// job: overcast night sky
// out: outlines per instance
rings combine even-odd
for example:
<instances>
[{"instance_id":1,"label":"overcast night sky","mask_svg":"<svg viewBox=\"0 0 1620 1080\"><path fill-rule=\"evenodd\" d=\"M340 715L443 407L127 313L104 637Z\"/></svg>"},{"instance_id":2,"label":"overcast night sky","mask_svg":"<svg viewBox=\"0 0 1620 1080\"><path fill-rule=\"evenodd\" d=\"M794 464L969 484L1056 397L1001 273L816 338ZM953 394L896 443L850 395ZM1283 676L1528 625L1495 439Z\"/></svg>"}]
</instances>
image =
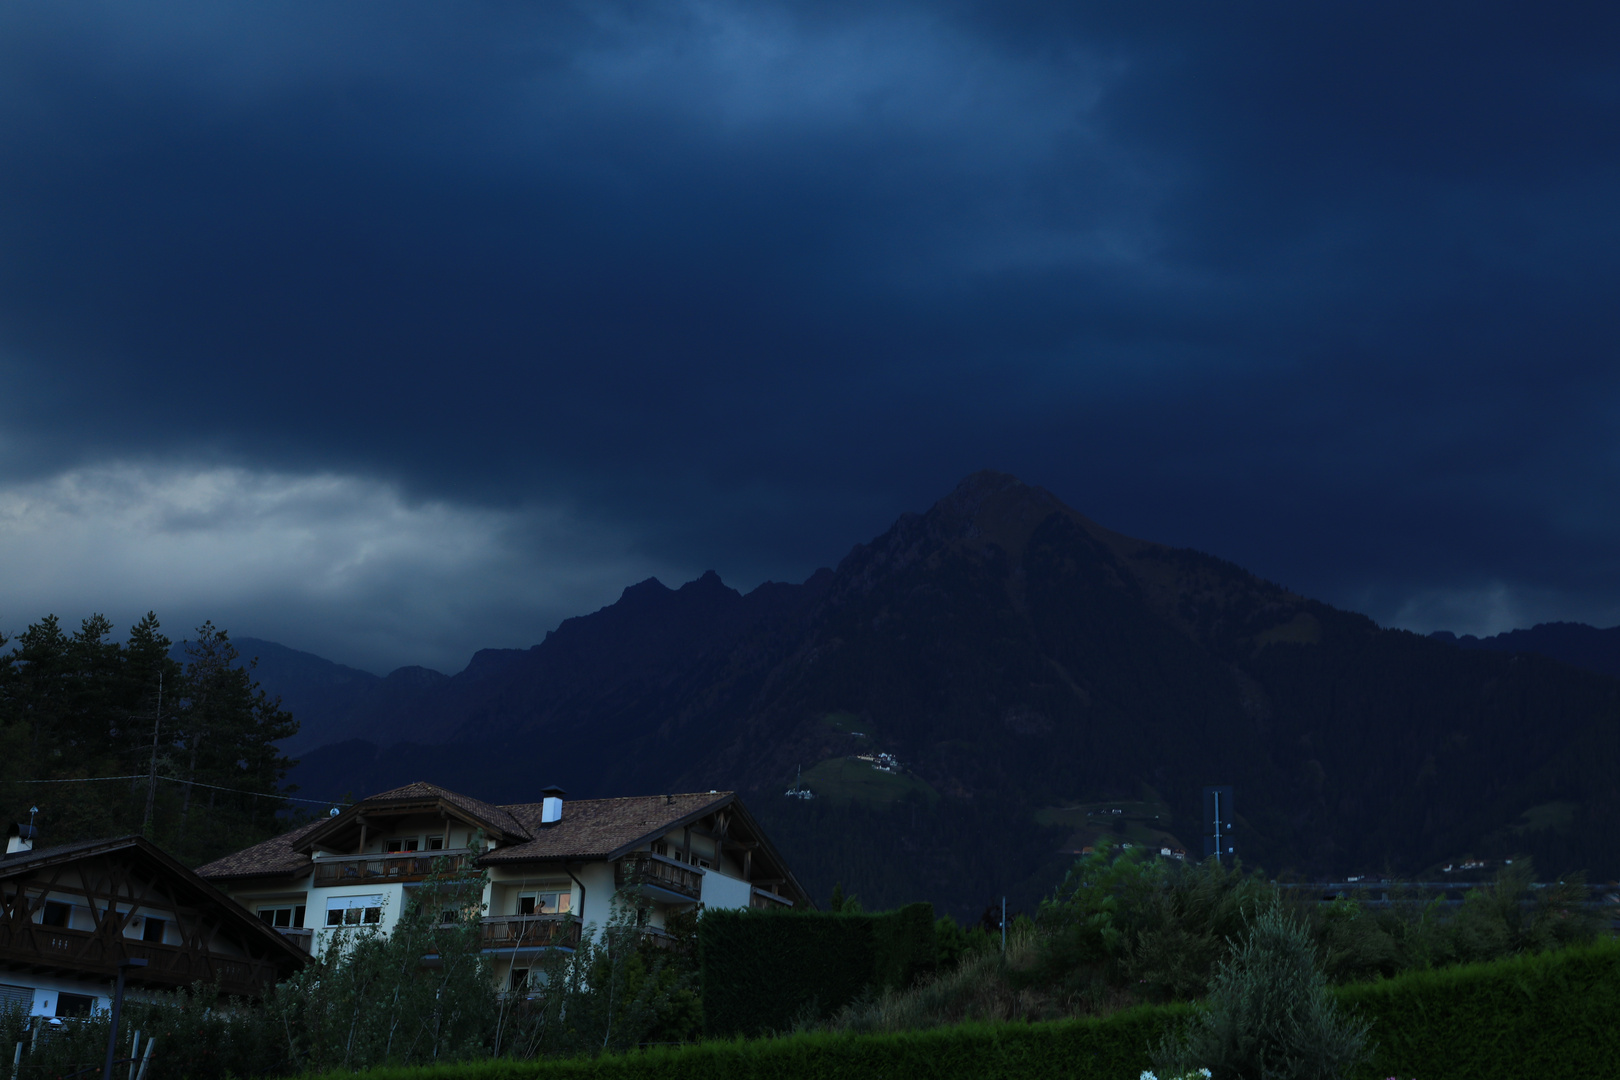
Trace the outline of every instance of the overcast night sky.
<instances>
[{"instance_id":1,"label":"overcast night sky","mask_svg":"<svg viewBox=\"0 0 1620 1080\"><path fill-rule=\"evenodd\" d=\"M1620 623L1620 13L1601 5L1130 3L721 3L7 4L0 8L0 632L103 610L122 628L151 607L177 639L203 619L379 672L412 662L457 671L478 647L524 647L652 574L673 585L713 568L735 587L804 578L984 467L1012 472L1119 532L1215 553L1294 589L1398 627L1488 633L1550 620Z\"/></svg>"}]
</instances>

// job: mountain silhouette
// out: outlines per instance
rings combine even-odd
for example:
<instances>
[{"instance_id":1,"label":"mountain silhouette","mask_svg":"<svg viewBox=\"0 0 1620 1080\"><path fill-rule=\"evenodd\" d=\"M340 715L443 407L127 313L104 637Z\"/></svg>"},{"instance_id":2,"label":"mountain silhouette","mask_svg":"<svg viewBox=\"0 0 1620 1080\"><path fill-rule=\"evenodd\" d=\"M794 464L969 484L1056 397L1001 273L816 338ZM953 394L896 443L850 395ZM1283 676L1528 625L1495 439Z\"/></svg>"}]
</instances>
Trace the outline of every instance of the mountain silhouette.
<instances>
[{"instance_id":1,"label":"mountain silhouette","mask_svg":"<svg viewBox=\"0 0 1620 1080\"><path fill-rule=\"evenodd\" d=\"M1444 631L1432 633L1431 637L1465 648L1511 653L1529 653L1552 658L1588 671L1620 677L1620 627L1602 629L1579 623L1557 622L1536 625L1529 629L1517 629L1482 638L1471 635L1458 636Z\"/></svg>"},{"instance_id":2,"label":"mountain silhouette","mask_svg":"<svg viewBox=\"0 0 1620 1080\"><path fill-rule=\"evenodd\" d=\"M673 590L652 579L627 588L616 604L564 623L532 649L481 651L461 674L424 680L377 709L377 696L332 729L338 740L306 753L294 777L310 794L360 794L422 777L496 801L524 799L553 782L580 796L738 788L812 890L824 893L838 880L873 906L927 898L964 918L1000 894L1025 910L1054 885L1073 849L1103 833L1200 852L1202 786L1233 785L1239 855L1274 872L1412 874L1445 859L1532 854L1545 873L1584 868L1607 878L1620 868L1617 722L1620 682L1539 656L1459 649L1299 596L1214 556L1125 537L1088 520L1042 489L985 471L801 584L768 583L743 596L711 573ZM802 774L816 799L783 797Z\"/></svg>"}]
</instances>

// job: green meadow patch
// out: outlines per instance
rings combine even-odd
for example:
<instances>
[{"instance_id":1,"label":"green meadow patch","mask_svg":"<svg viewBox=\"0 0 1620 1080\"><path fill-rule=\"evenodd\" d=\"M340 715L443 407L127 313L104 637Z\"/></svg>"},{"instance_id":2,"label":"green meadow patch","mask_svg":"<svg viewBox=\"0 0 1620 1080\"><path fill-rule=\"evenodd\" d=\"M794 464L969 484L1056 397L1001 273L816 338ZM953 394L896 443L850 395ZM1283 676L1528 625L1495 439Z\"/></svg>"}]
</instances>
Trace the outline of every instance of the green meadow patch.
<instances>
[{"instance_id":1,"label":"green meadow patch","mask_svg":"<svg viewBox=\"0 0 1620 1080\"><path fill-rule=\"evenodd\" d=\"M802 782L819 797L842 803L856 802L879 807L887 807L915 793L931 803L939 799L939 793L923 780L905 772L887 772L876 769L871 763L851 757L828 759L803 772Z\"/></svg>"}]
</instances>

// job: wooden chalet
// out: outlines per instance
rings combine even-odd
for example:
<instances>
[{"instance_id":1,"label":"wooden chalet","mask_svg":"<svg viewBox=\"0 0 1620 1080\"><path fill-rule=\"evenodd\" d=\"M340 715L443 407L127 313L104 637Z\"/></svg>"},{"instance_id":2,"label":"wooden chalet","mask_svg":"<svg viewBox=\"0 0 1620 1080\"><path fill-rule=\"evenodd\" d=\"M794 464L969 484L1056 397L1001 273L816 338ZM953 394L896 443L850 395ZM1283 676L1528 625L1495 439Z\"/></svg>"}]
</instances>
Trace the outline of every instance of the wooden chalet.
<instances>
[{"instance_id":1,"label":"wooden chalet","mask_svg":"<svg viewBox=\"0 0 1620 1080\"><path fill-rule=\"evenodd\" d=\"M490 874L482 899L484 946L503 985L521 985L538 950L576 946L582 924L606 925L616 896L633 890L649 913L644 932L661 935L669 912L700 907L814 907L808 896L734 791L566 801L559 789L546 789L540 802L496 806L422 781L371 796L333 816L207 865L197 871L260 919L313 950L349 926L391 928L416 888L436 869L477 867Z\"/></svg>"},{"instance_id":2,"label":"wooden chalet","mask_svg":"<svg viewBox=\"0 0 1620 1080\"><path fill-rule=\"evenodd\" d=\"M34 850L15 842L15 828L12 849L0 862L0 1003L25 1004L33 1016L76 1016L107 1007L120 964L126 960L145 960L145 966L126 968L126 985L134 989L172 990L196 983L217 984L228 996L255 997L302 965L303 955L291 942L253 917L213 886L144 838L135 836Z\"/></svg>"}]
</instances>

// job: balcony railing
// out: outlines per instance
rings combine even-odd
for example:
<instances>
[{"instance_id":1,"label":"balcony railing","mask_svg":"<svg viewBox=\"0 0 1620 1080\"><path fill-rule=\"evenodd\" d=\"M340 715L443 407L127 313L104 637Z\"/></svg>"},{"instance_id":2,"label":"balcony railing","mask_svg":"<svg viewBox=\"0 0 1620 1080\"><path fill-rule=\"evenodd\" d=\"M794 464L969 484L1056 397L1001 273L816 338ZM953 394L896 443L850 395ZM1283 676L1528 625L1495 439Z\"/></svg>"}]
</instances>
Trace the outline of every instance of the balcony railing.
<instances>
[{"instance_id":1,"label":"balcony railing","mask_svg":"<svg viewBox=\"0 0 1620 1080\"><path fill-rule=\"evenodd\" d=\"M451 873L464 868L469 853L464 851L433 851L336 858L324 857L314 863L314 886L325 886L368 883L374 884L422 881L440 867Z\"/></svg>"},{"instance_id":2,"label":"balcony railing","mask_svg":"<svg viewBox=\"0 0 1620 1080\"><path fill-rule=\"evenodd\" d=\"M625 856L615 866L616 887L652 886L696 901L701 898L703 873L699 870L647 852L636 852Z\"/></svg>"},{"instance_id":3,"label":"balcony railing","mask_svg":"<svg viewBox=\"0 0 1620 1080\"><path fill-rule=\"evenodd\" d=\"M306 955L312 952L313 928L277 927L277 932L279 933Z\"/></svg>"},{"instance_id":4,"label":"balcony railing","mask_svg":"<svg viewBox=\"0 0 1620 1080\"><path fill-rule=\"evenodd\" d=\"M120 962L126 959L145 959L148 964L129 976L138 985L180 988L196 982L219 983L226 995L256 997L278 978L276 966L269 961L227 956L184 947L139 941L104 933L24 923L0 926L0 962L34 968L67 970L75 974L114 978L118 973Z\"/></svg>"},{"instance_id":5,"label":"balcony railing","mask_svg":"<svg viewBox=\"0 0 1620 1080\"><path fill-rule=\"evenodd\" d=\"M540 915L486 916L482 921L482 948L487 949L542 948L550 947L573 948L578 946L582 930L578 920L565 915Z\"/></svg>"}]
</instances>

